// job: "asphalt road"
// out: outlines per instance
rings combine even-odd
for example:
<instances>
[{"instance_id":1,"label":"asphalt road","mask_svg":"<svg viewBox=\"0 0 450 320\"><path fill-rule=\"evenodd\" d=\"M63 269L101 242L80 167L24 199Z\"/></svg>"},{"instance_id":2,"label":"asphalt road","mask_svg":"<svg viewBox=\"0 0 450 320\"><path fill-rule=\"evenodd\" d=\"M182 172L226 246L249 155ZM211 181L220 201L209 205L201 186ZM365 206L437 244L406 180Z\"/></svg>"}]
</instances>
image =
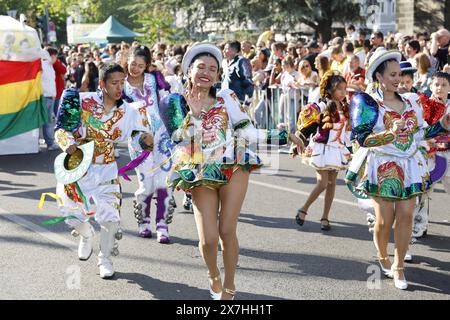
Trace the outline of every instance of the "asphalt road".
<instances>
[{"instance_id":1,"label":"asphalt road","mask_svg":"<svg viewBox=\"0 0 450 320\"><path fill-rule=\"evenodd\" d=\"M348 191L342 180L343 174L339 175L336 196L330 216L332 230L324 233L319 227L323 200L319 199L312 207L304 225L300 227L294 223L294 214L315 184L315 172L286 154L279 154L279 168L275 174L252 173L250 185L239 221L238 234L241 249L236 279L237 299L261 300L274 299L293 299L297 300L316 299L389 299L450 300L450 221L449 197L443 190L442 185L437 185L432 195L430 223L427 236L413 246L414 262L407 265L406 277L410 285L407 291L396 290L392 280L379 277L372 237L367 228L364 214L356 207L356 201ZM197 249L197 234L192 213L182 210L182 192L176 193L178 207L170 228L171 244L165 245L157 243L155 238L145 239L137 237L137 227L132 212L132 198L137 184L135 174L130 175L132 182L123 181L124 198L122 212L124 236L120 243L120 255L113 259L116 273L113 280L102 280L98 275L96 260L98 237L96 238L95 253L87 262L78 261L76 251L78 239L71 236L65 224L46 226L40 225L43 220L58 216L56 204L52 199L47 200L42 211L37 209L40 195L45 192L54 192L56 183L53 173L53 161L58 153L41 149L40 154L0 156L0 299L147 299L156 300L179 299L209 299L206 269ZM125 146L121 145L119 164L127 163L128 158ZM389 252L393 253L392 241Z\"/></svg>"}]
</instances>

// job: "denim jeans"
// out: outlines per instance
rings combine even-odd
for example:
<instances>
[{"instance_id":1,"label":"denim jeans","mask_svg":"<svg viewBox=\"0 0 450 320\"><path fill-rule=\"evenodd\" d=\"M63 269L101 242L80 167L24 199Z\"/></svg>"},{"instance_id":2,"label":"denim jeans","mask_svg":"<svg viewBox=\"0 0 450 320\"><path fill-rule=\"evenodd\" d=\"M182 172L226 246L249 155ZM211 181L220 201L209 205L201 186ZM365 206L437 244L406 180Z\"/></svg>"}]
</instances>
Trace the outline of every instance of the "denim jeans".
<instances>
[{"instance_id":1,"label":"denim jeans","mask_svg":"<svg viewBox=\"0 0 450 320\"><path fill-rule=\"evenodd\" d=\"M55 98L53 106L53 111L56 118L58 114L58 113L60 98Z\"/></svg>"},{"instance_id":2,"label":"denim jeans","mask_svg":"<svg viewBox=\"0 0 450 320\"><path fill-rule=\"evenodd\" d=\"M266 129L267 129L266 112L266 103L264 99L260 100L254 110L255 117L255 121L257 126L257 128Z\"/></svg>"},{"instance_id":3,"label":"denim jeans","mask_svg":"<svg viewBox=\"0 0 450 320\"><path fill-rule=\"evenodd\" d=\"M55 127L53 111L53 104L54 98L50 97L44 97L47 106L48 118L48 122L42 126L42 131L45 142L46 143L48 147L54 144L54 127Z\"/></svg>"}]
</instances>

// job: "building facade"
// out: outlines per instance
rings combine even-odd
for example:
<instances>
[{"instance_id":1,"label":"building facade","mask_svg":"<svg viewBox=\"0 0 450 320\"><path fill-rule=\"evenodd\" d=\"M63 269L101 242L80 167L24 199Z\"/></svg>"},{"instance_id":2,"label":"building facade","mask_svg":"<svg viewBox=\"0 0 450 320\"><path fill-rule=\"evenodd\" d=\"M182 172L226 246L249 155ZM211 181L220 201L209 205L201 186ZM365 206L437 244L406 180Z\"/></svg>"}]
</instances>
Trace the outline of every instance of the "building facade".
<instances>
[{"instance_id":1,"label":"building facade","mask_svg":"<svg viewBox=\"0 0 450 320\"><path fill-rule=\"evenodd\" d=\"M360 4L361 8L360 14L363 19L363 23L359 27L382 32L386 35L388 32L395 33L396 29L396 25L397 7L396 0L358 0Z\"/></svg>"},{"instance_id":2,"label":"building facade","mask_svg":"<svg viewBox=\"0 0 450 320\"><path fill-rule=\"evenodd\" d=\"M417 32L426 32L430 34L443 27L449 28L448 12L450 9L450 1L446 0L397 0L397 29L400 33L411 35Z\"/></svg>"}]
</instances>

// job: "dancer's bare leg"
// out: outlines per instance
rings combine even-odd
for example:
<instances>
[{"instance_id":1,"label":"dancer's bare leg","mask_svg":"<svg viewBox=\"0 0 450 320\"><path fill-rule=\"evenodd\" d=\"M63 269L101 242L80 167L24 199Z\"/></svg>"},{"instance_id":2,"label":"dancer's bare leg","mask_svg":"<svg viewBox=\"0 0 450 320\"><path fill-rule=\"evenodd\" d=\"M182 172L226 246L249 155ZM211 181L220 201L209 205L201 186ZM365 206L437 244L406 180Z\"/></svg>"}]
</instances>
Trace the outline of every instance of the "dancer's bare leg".
<instances>
[{"instance_id":1,"label":"dancer's bare leg","mask_svg":"<svg viewBox=\"0 0 450 320\"><path fill-rule=\"evenodd\" d=\"M324 208L323 212L322 219L327 219L328 221L329 214L331 207L335 194L336 185L336 181L338 173L337 171L329 171L328 176L328 182L325 193L324 204Z\"/></svg>"},{"instance_id":2,"label":"dancer's bare leg","mask_svg":"<svg viewBox=\"0 0 450 320\"><path fill-rule=\"evenodd\" d=\"M235 289L234 279L239 255L239 245L236 232L238 219L247 190L249 178L249 173L240 169L234 172L228 184L220 188L220 201L221 205L219 221L219 231L223 254L224 267L225 271L223 287L234 291ZM233 296L223 291L222 295L222 299L231 299Z\"/></svg>"},{"instance_id":3,"label":"dancer's bare leg","mask_svg":"<svg viewBox=\"0 0 450 320\"><path fill-rule=\"evenodd\" d=\"M324 190L326 190L326 189L328 185L328 177L329 171L325 170L317 170L316 172L317 182L315 187L310 194L307 199L301 210L308 212L309 208ZM304 220L305 219L305 215L304 213L300 213L300 219Z\"/></svg>"},{"instance_id":4,"label":"dancer's bare leg","mask_svg":"<svg viewBox=\"0 0 450 320\"><path fill-rule=\"evenodd\" d=\"M199 239L199 250L207 266L210 277L215 277L220 273L217 266L218 243L219 239L218 219L219 199L218 191L202 186L198 186L192 190L192 197L194 213ZM220 292L222 289L222 284L218 281L213 281L211 286L214 292Z\"/></svg>"},{"instance_id":5,"label":"dancer's bare leg","mask_svg":"<svg viewBox=\"0 0 450 320\"><path fill-rule=\"evenodd\" d=\"M376 216L376 223L374 229L374 234L373 236L375 245L377 249L379 257L388 257L387 249L391 231L394 220L395 201L385 200L379 197L372 197L373 202ZM389 269L391 268L391 262L388 260L380 260L384 268Z\"/></svg>"},{"instance_id":6,"label":"dancer's bare leg","mask_svg":"<svg viewBox=\"0 0 450 320\"><path fill-rule=\"evenodd\" d=\"M394 253L395 253L394 260L394 266L397 268L403 268L405 254L408 249L411 238L412 230L412 224L413 214L416 202L416 198L412 198L407 200L397 201L395 207L395 217L396 217L394 233L395 246ZM399 279L404 279L403 270L398 270Z\"/></svg>"}]
</instances>

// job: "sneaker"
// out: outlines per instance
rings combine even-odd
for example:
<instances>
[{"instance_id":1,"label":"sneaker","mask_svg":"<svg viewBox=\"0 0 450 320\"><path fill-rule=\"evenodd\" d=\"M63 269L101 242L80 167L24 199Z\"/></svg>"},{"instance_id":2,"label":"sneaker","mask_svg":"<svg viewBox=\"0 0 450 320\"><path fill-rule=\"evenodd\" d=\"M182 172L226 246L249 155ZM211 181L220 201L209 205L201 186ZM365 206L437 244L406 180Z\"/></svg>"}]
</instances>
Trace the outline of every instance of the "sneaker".
<instances>
[{"instance_id":1,"label":"sneaker","mask_svg":"<svg viewBox=\"0 0 450 320\"><path fill-rule=\"evenodd\" d=\"M61 150L60 149L60 148L57 144L53 144L47 147L48 152L49 151Z\"/></svg>"},{"instance_id":2,"label":"sneaker","mask_svg":"<svg viewBox=\"0 0 450 320\"><path fill-rule=\"evenodd\" d=\"M413 257L409 250L408 250L405 255L404 260L406 262L412 262L413 258Z\"/></svg>"}]
</instances>

